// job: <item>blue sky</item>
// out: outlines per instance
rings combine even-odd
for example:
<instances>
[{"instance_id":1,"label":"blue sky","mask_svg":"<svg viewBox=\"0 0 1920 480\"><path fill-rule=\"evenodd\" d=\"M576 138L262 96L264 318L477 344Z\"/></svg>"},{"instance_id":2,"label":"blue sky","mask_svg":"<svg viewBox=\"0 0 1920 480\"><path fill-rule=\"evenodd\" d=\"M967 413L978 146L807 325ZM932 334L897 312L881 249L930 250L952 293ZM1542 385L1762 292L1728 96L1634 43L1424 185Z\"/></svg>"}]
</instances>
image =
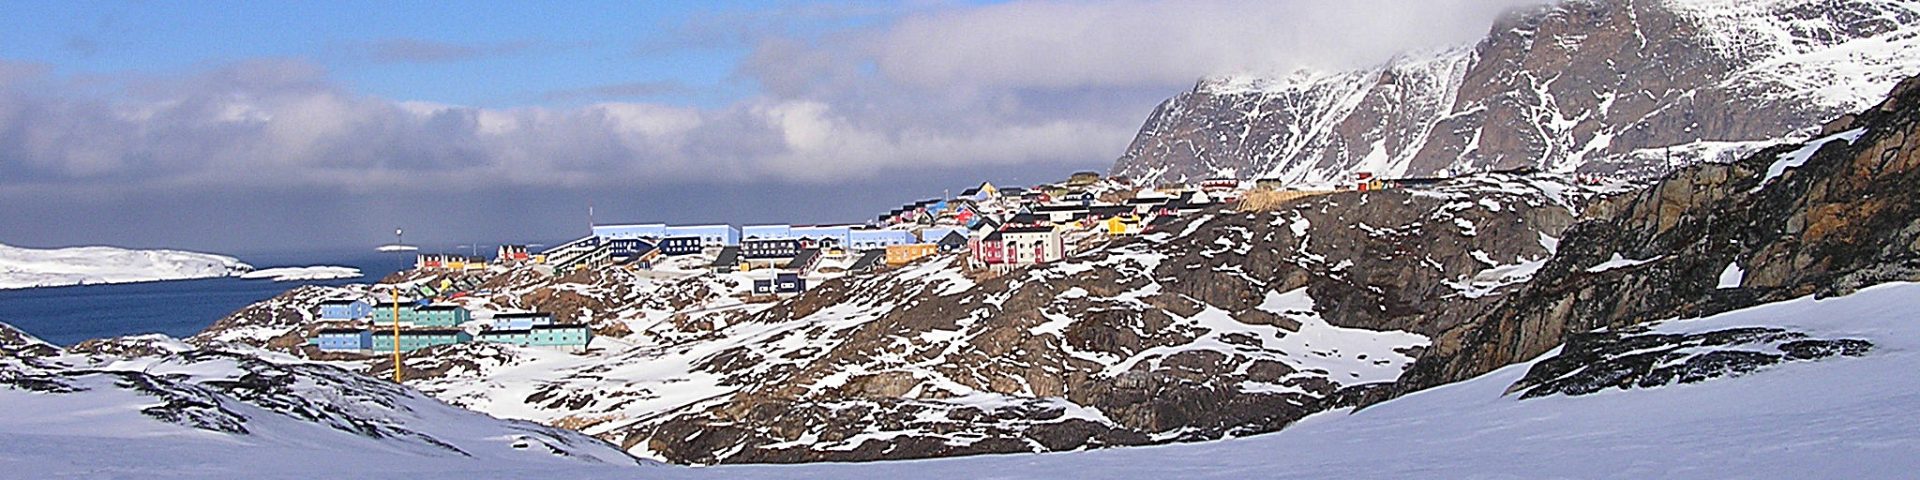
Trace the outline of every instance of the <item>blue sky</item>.
<instances>
[{"instance_id":1,"label":"blue sky","mask_svg":"<svg viewBox=\"0 0 1920 480\"><path fill-rule=\"evenodd\" d=\"M1155 106L1206 76L1364 67L1405 51L1469 44L1482 36L1497 14L1538 0L1146 0L603 2L140 1L114 2L28 0L0 5L0 244L46 247L91 244L231 251L350 247L377 244L397 225L428 245L563 238L581 233L585 206L592 203L607 221L858 223L897 204L988 181L1015 185L1055 179L1077 170L1107 170Z\"/></svg>"}]
</instances>

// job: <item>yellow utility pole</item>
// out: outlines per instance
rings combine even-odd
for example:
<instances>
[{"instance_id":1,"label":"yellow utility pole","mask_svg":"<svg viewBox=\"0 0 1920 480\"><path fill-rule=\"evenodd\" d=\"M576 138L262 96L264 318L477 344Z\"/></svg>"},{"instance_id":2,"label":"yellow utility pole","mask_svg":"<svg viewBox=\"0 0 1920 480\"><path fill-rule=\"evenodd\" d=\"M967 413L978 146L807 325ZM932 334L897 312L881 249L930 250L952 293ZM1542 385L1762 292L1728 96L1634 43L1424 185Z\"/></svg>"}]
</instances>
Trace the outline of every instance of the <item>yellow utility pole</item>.
<instances>
[{"instance_id":1,"label":"yellow utility pole","mask_svg":"<svg viewBox=\"0 0 1920 480\"><path fill-rule=\"evenodd\" d=\"M398 287L396 285L391 287L392 317L392 329L393 379L395 383L402 383L399 317Z\"/></svg>"}]
</instances>

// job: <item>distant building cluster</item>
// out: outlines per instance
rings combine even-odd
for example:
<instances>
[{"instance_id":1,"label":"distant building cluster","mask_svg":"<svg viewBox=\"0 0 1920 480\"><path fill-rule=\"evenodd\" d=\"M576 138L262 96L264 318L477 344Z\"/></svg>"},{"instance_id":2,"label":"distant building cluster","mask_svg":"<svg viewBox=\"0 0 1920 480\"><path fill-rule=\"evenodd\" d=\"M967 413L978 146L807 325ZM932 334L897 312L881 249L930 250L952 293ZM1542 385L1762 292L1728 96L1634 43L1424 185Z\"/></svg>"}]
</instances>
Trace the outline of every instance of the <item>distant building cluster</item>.
<instances>
[{"instance_id":1,"label":"distant building cluster","mask_svg":"<svg viewBox=\"0 0 1920 480\"><path fill-rule=\"evenodd\" d=\"M318 330L308 343L322 351L339 352L375 353L397 350L405 352L436 346L478 341L526 346L583 349L591 342L594 333L586 324L557 323L551 314L540 312L498 313L485 321L476 321L468 309L455 305L415 302L378 304L368 299L322 301L317 312L320 320L335 325L346 324L352 327L331 327Z\"/></svg>"}]
</instances>

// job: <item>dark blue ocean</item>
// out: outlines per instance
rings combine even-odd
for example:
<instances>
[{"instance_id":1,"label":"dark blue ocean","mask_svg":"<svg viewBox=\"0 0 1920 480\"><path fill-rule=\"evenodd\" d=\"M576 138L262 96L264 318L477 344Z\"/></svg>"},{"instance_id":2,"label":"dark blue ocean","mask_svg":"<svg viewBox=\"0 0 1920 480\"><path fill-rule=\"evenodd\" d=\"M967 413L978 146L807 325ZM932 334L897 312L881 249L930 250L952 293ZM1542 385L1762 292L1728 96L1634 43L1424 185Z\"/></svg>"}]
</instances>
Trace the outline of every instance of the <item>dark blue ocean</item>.
<instances>
[{"instance_id":1,"label":"dark blue ocean","mask_svg":"<svg viewBox=\"0 0 1920 480\"><path fill-rule=\"evenodd\" d=\"M0 290L0 320L57 345L68 346L89 339L148 333L161 333L180 338L195 334L219 319L250 304L273 297L295 287L306 284L337 285L374 282L389 274L412 266L412 252L388 253L368 251L351 251L244 254L225 253L259 268L286 266L334 265L358 267L365 276L358 279L298 282L279 282L230 278L8 290Z\"/></svg>"}]
</instances>

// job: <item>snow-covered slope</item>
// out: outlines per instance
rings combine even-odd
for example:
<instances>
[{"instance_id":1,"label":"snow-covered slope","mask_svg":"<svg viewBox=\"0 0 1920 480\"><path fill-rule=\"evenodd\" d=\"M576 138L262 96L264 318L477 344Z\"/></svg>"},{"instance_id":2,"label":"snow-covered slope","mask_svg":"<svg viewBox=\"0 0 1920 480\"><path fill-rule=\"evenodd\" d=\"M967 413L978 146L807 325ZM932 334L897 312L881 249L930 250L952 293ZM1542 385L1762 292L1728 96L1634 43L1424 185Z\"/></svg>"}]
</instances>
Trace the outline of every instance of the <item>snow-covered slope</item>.
<instances>
[{"instance_id":1,"label":"snow-covered slope","mask_svg":"<svg viewBox=\"0 0 1920 480\"><path fill-rule=\"evenodd\" d=\"M1392 177L1441 175L1529 166L1558 170L1648 176L1691 161L1732 160L1783 137L1808 135L1823 122L1878 102L1897 81L1920 72L1920 3L1901 0L1570 0L1506 16L1477 45L1406 55L1379 67L1349 72L1304 72L1268 77L1212 77L1157 107L1112 171L1154 183L1225 176L1311 182L1342 179L1351 172L1365 171Z\"/></svg>"},{"instance_id":2,"label":"snow-covered slope","mask_svg":"<svg viewBox=\"0 0 1920 480\"><path fill-rule=\"evenodd\" d=\"M450 406L407 388L334 368L257 350L198 349L164 337L137 337L89 342L62 353L11 334L0 363L0 457L0 476L27 478L149 478L157 476L212 478L257 478L276 475L334 478L388 473L442 471L486 472L494 468L538 469L585 465L637 466L641 463L608 444L570 431L523 422L505 421Z\"/></svg>"},{"instance_id":3,"label":"snow-covered slope","mask_svg":"<svg viewBox=\"0 0 1920 480\"><path fill-rule=\"evenodd\" d=\"M268 279L274 281L287 281L349 279L362 277L363 273L358 268L338 266L309 266L307 267L277 267L260 269L238 275L241 279Z\"/></svg>"},{"instance_id":4,"label":"snow-covered slope","mask_svg":"<svg viewBox=\"0 0 1920 480\"><path fill-rule=\"evenodd\" d=\"M122 283L232 276L253 270L251 266L231 257L201 253L167 250L132 250L113 247L81 247L54 249L32 249L0 245L0 289L43 287L84 284Z\"/></svg>"},{"instance_id":5,"label":"snow-covered slope","mask_svg":"<svg viewBox=\"0 0 1920 480\"><path fill-rule=\"evenodd\" d=\"M1310 417L1280 433L1213 442L1091 451L851 464L645 468L584 464L537 453L486 451L472 458L424 456L332 440L349 436L312 426L287 424L238 440L154 422L124 407L140 397L68 403L58 412L18 391L0 391L0 401L11 413L0 417L0 470L29 477L202 478L239 475L251 478L356 478L391 475L422 479L526 478L814 478L1060 478L1064 479L1485 477L1490 478L1897 478L1920 470L1920 420L1910 413L1920 407L1913 371L1920 371L1920 325L1910 313L1920 309L1920 284L1888 284L1840 298L1792 300L1693 320L1663 322L1652 327L1659 333L1686 334L1755 327L1786 329L1814 337L1863 339L1877 346L1866 354L1771 366L1738 377L1574 397L1554 396L1526 399L1508 392L1538 361L1511 366L1474 379L1410 395L1356 412L1338 410ZM315 439L285 435L324 433Z\"/></svg>"}]
</instances>

